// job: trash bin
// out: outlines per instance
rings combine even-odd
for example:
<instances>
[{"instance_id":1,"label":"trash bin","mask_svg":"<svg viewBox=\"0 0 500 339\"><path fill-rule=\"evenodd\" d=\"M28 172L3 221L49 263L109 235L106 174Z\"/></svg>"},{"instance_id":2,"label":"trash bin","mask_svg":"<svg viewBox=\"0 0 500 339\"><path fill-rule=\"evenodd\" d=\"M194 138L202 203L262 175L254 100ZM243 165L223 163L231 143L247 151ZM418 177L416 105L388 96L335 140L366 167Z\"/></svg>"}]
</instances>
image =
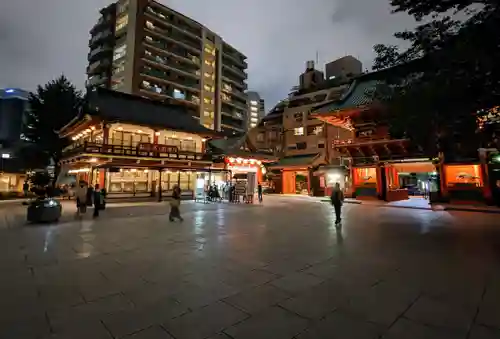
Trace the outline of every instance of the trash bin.
<instances>
[{"instance_id":1,"label":"trash bin","mask_svg":"<svg viewBox=\"0 0 500 339\"><path fill-rule=\"evenodd\" d=\"M27 212L27 218L28 222L36 223L47 222L56 222L60 219L62 212L62 207L59 201L51 198L45 199L38 199L31 202L28 207Z\"/></svg>"}]
</instances>

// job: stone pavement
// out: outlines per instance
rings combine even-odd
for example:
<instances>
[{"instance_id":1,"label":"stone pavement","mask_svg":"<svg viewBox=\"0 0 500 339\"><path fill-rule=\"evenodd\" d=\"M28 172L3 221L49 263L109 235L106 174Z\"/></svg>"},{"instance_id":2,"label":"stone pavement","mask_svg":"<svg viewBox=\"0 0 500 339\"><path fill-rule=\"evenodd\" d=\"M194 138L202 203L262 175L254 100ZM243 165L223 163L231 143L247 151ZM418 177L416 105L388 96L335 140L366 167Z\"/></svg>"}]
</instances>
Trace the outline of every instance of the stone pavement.
<instances>
[{"instance_id":1,"label":"stone pavement","mask_svg":"<svg viewBox=\"0 0 500 339\"><path fill-rule=\"evenodd\" d=\"M11 225L0 230L0 338L76 339L149 338L201 339L206 338L233 339L297 339L348 338L431 339L436 338L487 339L500 338L500 305L499 222L495 215L479 215L475 213L376 208L362 205L345 205L342 231L335 229L330 205L320 202L282 197L265 197L264 205L183 204L184 223L168 223L165 204L127 204L107 209L100 219L72 220L69 205L65 217L58 225L22 226L22 209L1 209L0 213L19 215L11 220Z\"/></svg>"}]
</instances>

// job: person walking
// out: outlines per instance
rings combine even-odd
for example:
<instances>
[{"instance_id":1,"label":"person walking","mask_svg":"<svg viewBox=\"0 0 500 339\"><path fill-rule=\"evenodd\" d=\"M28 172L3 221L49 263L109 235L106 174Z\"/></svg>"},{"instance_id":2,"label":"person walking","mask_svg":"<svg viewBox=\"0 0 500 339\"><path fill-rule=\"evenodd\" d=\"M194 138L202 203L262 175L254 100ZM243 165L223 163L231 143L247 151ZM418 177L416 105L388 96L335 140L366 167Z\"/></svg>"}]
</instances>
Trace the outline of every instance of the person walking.
<instances>
[{"instance_id":1,"label":"person walking","mask_svg":"<svg viewBox=\"0 0 500 339\"><path fill-rule=\"evenodd\" d=\"M99 187L99 184L96 184L94 189L93 192L93 198L94 206L93 217L95 218L99 216L99 212L102 208L103 204L103 198L102 193Z\"/></svg>"},{"instance_id":2,"label":"person walking","mask_svg":"<svg viewBox=\"0 0 500 339\"><path fill-rule=\"evenodd\" d=\"M169 219L171 222L178 218L182 223L183 219L180 214L180 213L181 191L179 187L179 186L176 185L173 190L172 196L172 200L170 202L171 208L169 216Z\"/></svg>"},{"instance_id":3,"label":"person walking","mask_svg":"<svg viewBox=\"0 0 500 339\"><path fill-rule=\"evenodd\" d=\"M259 203L262 203L263 202L262 187L261 183L259 181L258 186L258 197Z\"/></svg>"},{"instance_id":4,"label":"person walking","mask_svg":"<svg viewBox=\"0 0 500 339\"><path fill-rule=\"evenodd\" d=\"M27 180L26 180L23 185L23 189L24 197L27 198L29 193L29 184Z\"/></svg>"},{"instance_id":5,"label":"person walking","mask_svg":"<svg viewBox=\"0 0 500 339\"><path fill-rule=\"evenodd\" d=\"M77 207L77 216L81 216L82 214L86 213L87 205L87 192L88 190L85 184L85 182L81 181L80 181L78 186L75 190L76 203Z\"/></svg>"},{"instance_id":6,"label":"person walking","mask_svg":"<svg viewBox=\"0 0 500 339\"><path fill-rule=\"evenodd\" d=\"M336 182L331 197L331 202L334 208L335 212L336 219L335 223L337 227L340 225L341 221L341 209L344 199L344 195L340 187L340 183Z\"/></svg>"}]
</instances>

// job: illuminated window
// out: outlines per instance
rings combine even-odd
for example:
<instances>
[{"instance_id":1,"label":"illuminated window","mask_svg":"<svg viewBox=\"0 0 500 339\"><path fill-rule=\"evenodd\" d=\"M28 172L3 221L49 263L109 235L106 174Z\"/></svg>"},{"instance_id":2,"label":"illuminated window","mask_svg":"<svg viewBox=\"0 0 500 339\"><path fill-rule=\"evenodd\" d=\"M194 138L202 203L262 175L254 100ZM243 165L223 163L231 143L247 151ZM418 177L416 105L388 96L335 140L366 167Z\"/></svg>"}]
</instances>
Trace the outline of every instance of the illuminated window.
<instances>
[{"instance_id":1,"label":"illuminated window","mask_svg":"<svg viewBox=\"0 0 500 339\"><path fill-rule=\"evenodd\" d=\"M294 128L294 135L295 135L299 136L304 135L304 128L302 127L297 127L299 128Z\"/></svg>"},{"instance_id":2,"label":"illuminated window","mask_svg":"<svg viewBox=\"0 0 500 339\"><path fill-rule=\"evenodd\" d=\"M155 29L155 28L154 24L150 21L146 21L146 27L149 29Z\"/></svg>"},{"instance_id":3,"label":"illuminated window","mask_svg":"<svg viewBox=\"0 0 500 339\"><path fill-rule=\"evenodd\" d=\"M125 56L126 54L126 45L124 44L120 46L116 48L115 48L113 57L113 61L115 61Z\"/></svg>"},{"instance_id":4,"label":"illuminated window","mask_svg":"<svg viewBox=\"0 0 500 339\"><path fill-rule=\"evenodd\" d=\"M150 36L146 36L145 39L149 42L153 42L153 38Z\"/></svg>"},{"instance_id":5,"label":"illuminated window","mask_svg":"<svg viewBox=\"0 0 500 339\"><path fill-rule=\"evenodd\" d=\"M255 123L251 123L250 126L252 128L256 126L256 124Z\"/></svg>"},{"instance_id":6,"label":"illuminated window","mask_svg":"<svg viewBox=\"0 0 500 339\"><path fill-rule=\"evenodd\" d=\"M128 22L128 15L125 15L117 19L116 23L115 32L117 32L123 28L125 28L127 26Z\"/></svg>"},{"instance_id":7,"label":"illuminated window","mask_svg":"<svg viewBox=\"0 0 500 339\"><path fill-rule=\"evenodd\" d=\"M257 122L259 120L256 118L251 118L250 120L254 122Z\"/></svg>"},{"instance_id":8,"label":"illuminated window","mask_svg":"<svg viewBox=\"0 0 500 339\"><path fill-rule=\"evenodd\" d=\"M125 64L124 60L114 65L113 71L113 75L123 72L125 68Z\"/></svg>"},{"instance_id":9,"label":"illuminated window","mask_svg":"<svg viewBox=\"0 0 500 339\"><path fill-rule=\"evenodd\" d=\"M210 78L214 76L210 73L206 72L204 74L205 77Z\"/></svg>"},{"instance_id":10,"label":"illuminated window","mask_svg":"<svg viewBox=\"0 0 500 339\"><path fill-rule=\"evenodd\" d=\"M204 51L205 49L205 52L212 54L213 52L214 51L212 46L208 44L205 44Z\"/></svg>"},{"instance_id":11,"label":"illuminated window","mask_svg":"<svg viewBox=\"0 0 500 339\"><path fill-rule=\"evenodd\" d=\"M258 108L253 106L251 107L251 111L256 112L258 111Z\"/></svg>"},{"instance_id":12,"label":"illuminated window","mask_svg":"<svg viewBox=\"0 0 500 339\"><path fill-rule=\"evenodd\" d=\"M214 102L213 100L208 98L204 98L204 103L207 104L213 104Z\"/></svg>"},{"instance_id":13,"label":"illuminated window","mask_svg":"<svg viewBox=\"0 0 500 339\"><path fill-rule=\"evenodd\" d=\"M212 63L208 60L206 60L204 61L206 65L211 66L212 66Z\"/></svg>"},{"instance_id":14,"label":"illuminated window","mask_svg":"<svg viewBox=\"0 0 500 339\"><path fill-rule=\"evenodd\" d=\"M252 104L250 105L257 105L258 103L259 102L253 100L249 102Z\"/></svg>"},{"instance_id":15,"label":"illuminated window","mask_svg":"<svg viewBox=\"0 0 500 339\"><path fill-rule=\"evenodd\" d=\"M207 91L214 92L214 87L208 85L204 85L204 89Z\"/></svg>"}]
</instances>

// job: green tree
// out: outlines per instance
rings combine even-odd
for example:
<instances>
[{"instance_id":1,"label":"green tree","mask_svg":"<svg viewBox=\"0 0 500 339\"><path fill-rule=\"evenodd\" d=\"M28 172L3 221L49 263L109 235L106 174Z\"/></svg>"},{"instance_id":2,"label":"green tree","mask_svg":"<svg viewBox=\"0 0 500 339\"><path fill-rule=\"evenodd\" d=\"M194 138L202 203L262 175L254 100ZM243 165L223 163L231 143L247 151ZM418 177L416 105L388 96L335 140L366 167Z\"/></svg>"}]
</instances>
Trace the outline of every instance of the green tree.
<instances>
[{"instance_id":1,"label":"green tree","mask_svg":"<svg viewBox=\"0 0 500 339\"><path fill-rule=\"evenodd\" d=\"M386 69L383 73L390 86L379 98L386 103L388 123L393 136L410 138L423 147L429 155L435 155L442 150L446 155L467 156L477 156L477 148L483 146L494 146L495 140L494 131L491 127L478 129L477 120L483 117L489 109L500 105L500 36L496 33L500 28L500 6L498 0L390 0L394 12L406 12L422 23L412 31L399 32L394 35L410 46L404 51L395 46L376 45L374 49L377 54L373 68L377 70Z\"/></svg>"},{"instance_id":2,"label":"green tree","mask_svg":"<svg viewBox=\"0 0 500 339\"><path fill-rule=\"evenodd\" d=\"M58 161L60 160L63 148L68 145L68 140L59 138L57 131L70 121L78 112L83 102L81 92L77 91L76 89L66 77L63 75L58 78L50 82L43 86L38 86L37 91L30 94L29 100L30 106L30 110L27 116L24 131L24 136L29 143L20 154L32 168L47 166L51 160L56 164L56 176L58 172Z\"/></svg>"}]
</instances>

